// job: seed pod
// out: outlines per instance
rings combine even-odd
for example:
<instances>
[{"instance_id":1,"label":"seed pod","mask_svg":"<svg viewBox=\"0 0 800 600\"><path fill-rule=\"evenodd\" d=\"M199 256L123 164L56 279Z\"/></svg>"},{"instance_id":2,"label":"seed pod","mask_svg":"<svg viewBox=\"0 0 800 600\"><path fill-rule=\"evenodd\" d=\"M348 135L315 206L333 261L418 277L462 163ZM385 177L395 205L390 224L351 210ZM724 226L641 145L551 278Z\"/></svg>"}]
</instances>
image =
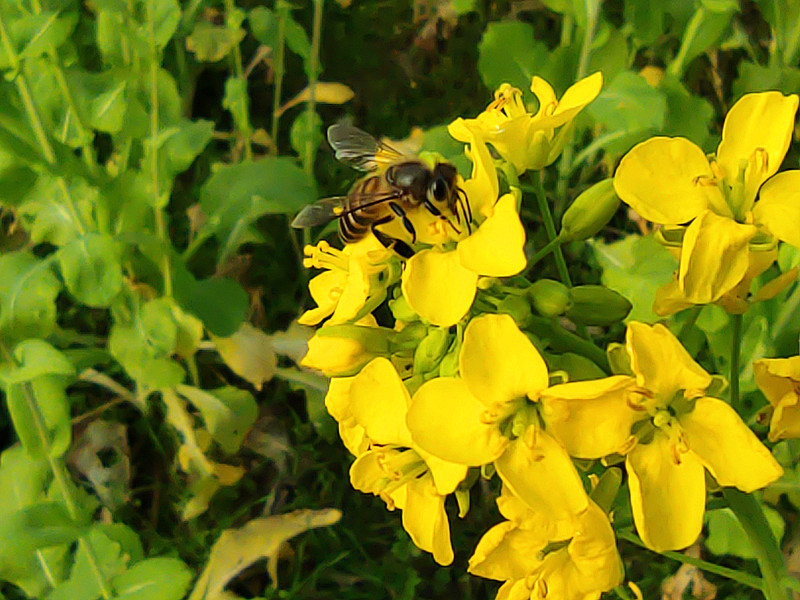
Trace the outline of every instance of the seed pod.
<instances>
[{"instance_id":1,"label":"seed pod","mask_svg":"<svg viewBox=\"0 0 800 600\"><path fill-rule=\"evenodd\" d=\"M578 196L563 215L561 230L559 236L564 242L584 240L593 236L601 230L614 215L619 205L620 201L613 188L613 178L608 178L592 186Z\"/></svg>"},{"instance_id":2,"label":"seed pod","mask_svg":"<svg viewBox=\"0 0 800 600\"><path fill-rule=\"evenodd\" d=\"M569 288L557 281L549 279L540 279L532 284L527 291L528 297L533 305L537 312L543 316L552 317L560 315L569 309L571 302Z\"/></svg>"},{"instance_id":3,"label":"seed pod","mask_svg":"<svg viewBox=\"0 0 800 600\"><path fill-rule=\"evenodd\" d=\"M572 305L566 312L566 316L575 323L587 325L606 326L621 321L628 315L632 308L631 304L627 299L617 292L600 285L576 286L570 290Z\"/></svg>"}]
</instances>

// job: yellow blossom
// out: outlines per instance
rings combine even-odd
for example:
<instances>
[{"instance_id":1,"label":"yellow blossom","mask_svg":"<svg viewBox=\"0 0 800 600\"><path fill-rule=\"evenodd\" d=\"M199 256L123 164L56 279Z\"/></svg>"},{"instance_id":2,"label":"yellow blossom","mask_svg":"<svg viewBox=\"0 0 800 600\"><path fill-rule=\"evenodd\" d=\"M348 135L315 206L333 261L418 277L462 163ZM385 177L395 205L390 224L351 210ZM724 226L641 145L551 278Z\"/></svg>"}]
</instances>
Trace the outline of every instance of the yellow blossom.
<instances>
[{"instance_id":1,"label":"yellow blossom","mask_svg":"<svg viewBox=\"0 0 800 600\"><path fill-rule=\"evenodd\" d=\"M463 184L474 218L480 220L477 228L457 242L454 249L435 247L418 252L407 261L402 277L402 291L411 308L425 320L437 326L450 326L462 320L469 310L476 294L479 276L505 277L517 274L526 267L524 251L525 232L519 218L516 197L509 193L497 199L498 190L497 175L490 155L483 140L472 132L465 131L470 142L469 153L473 161L472 177ZM451 135L462 129L457 121L450 126Z\"/></svg>"},{"instance_id":2,"label":"yellow blossom","mask_svg":"<svg viewBox=\"0 0 800 600\"><path fill-rule=\"evenodd\" d=\"M758 251L775 249L768 239L773 237L800 247L800 170L776 174L791 140L799 97L772 91L745 95L731 109L726 118L717 154L709 160L701 149L687 139L656 137L637 145L622 160L616 172L614 184L619 197L644 218L669 227L682 238L677 282L663 294L662 306L668 301L701 304L714 302L744 282L754 265L765 262L750 256Z\"/></svg>"},{"instance_id":3,"label":"yellow blossom","mask_svg":"<svg viewBox=\"0 0 800 600\"><path fill-rule=\"evenodd\" d=\"M407 419L412 438L419 447L442 460L469 466L480 466L492 462L504 484L531 507L554 519L571 519L586 508L588 500L579 476L563 447L540 425L535 402L548 385L549 379L546 365L537 350L508 315L484 315L471 321L465 331L459 357L459 377L439 377L424 383L414 395Z\"/></svg>"},{"instance_id":4,"label":"yellow blossom","mask_svg":"<svg viewBox=\"0 0 800 600\"><path fill-rule=\"evenodd\" d=\"M482 538L469 562L469 573L505 582L498 592L497 600L543 600L547 598L557 598L561 600L598 600L603 592L610 590L622 582L624 574L613 531L606 514L592 501L575 521L554 521L529 509L504 489L498 500L500 511L508 520L493 527Z\"/></svg>"},{"instance_id":5,"label":"yellow blossom","mask_svg":"<svg viewBox=\"0 0 800 600\"><path fill-rule=\"evenodd\" d=\"M754 369L755 381L770 403L772 408L771 412L769 440L774 441L781 439L800 437L800 355L783 359L761 359L754 362Z\"/></svg>"},{"instance_id":6,"label":"yellow blossom","mask_svg":"<svg viewBox=\"0 0 800 600\"><path fill-rule=\"evenodd\" d=\"M581 110L596 98L602 86L602 74L597 72L576 83L568 89L559 102L552 87L542 78L534 76L530 88L539 101L539 108L535 114L529 113L522 100L522 91L505 83L495 93L495 99L477 118L467 120L459 119L467 129L478 131L487 142L492 145L502 158L513 165L518 174L530 169L540 170L555 161L567 141L570 130L569 125ZM463 133L455 132L450 132L461 141L468 141Z\"/></svg>"},{"instance_id":7,"label":"yellow blossom","mask_svg":"<svg viewBox=\"0 0 800 600\"><path fill-rule=\"evenodd\" d=\"M357 457L350 470L351 483L357 489L380 496L391 510L398 508L403 511L402 520L404 527L418 547L433 554L434 559L441 564L450 564L453 558L448 519L444 508L445 496L453 492L466 475L466 467L437 459L415 445L406 426L406 417L410 396L392 363L384 358L375 358L354 377L333 379L326 399L326 406L333 417L338 421L345 444Z\"/></svg>"},{"instance_id":8,"label":"yellow blossom","mask_svg":"<svg viewBox=\"0 0 800 600\"><path fill-rule=\"evenodd\" d=\"M327 324L320 328L308 342L308 350L300 361L301 366L317 370L329 377L351 375L355 373L377 356L387 356L391 354L390 341L394 334L393 330L379 327L373 315L368 315L353 324Z\"/></svg>"},{"instance_id":9,"label":"yellow blossom","mask_svg":"<svg viewBox=\"0 0 800 600\"><path fill-rule=\"evenodd\" d=\"M598 458L613 453L625 454L634 521L643 542L658 551L684 548L693 543L701 531L706 497L705 468L721 486L733 486L747 493L762 488L781 476L782 469L768 450L727 403L706 395L713 378L694 361L675 337L662 325L651 326L633 322L628 325L626 347L633 376L620 375L596 381L584 381L553 386L542 394L543 414L547 427L571 455L581 458Z\"/></svg>"}]
</instances>

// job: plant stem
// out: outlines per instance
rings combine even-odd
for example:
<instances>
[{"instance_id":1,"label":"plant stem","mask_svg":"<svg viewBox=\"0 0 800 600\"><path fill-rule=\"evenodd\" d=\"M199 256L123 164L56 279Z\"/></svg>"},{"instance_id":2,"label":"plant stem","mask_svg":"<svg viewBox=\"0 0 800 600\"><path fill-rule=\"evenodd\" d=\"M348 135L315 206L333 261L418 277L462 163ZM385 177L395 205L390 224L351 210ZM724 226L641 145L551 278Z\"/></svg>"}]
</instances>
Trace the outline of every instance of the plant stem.
<instances>
[{"instance_id":1,"label":"plant stem","mask_svg":"<svg viewBox=\"0 0 800 600\"><path fill-rule=\"evenodd\" d=\"M562 243L560 238L556 237L556 238L551 240L532 257L528 262L527 268L530 269L536 264L543 258L551 253L555 251L556 248L560 248L561 243Z\"/></svg>"},{"instance_id":2,"label":"plant stem","mask_svg":"<svg viewBox=\"0 0 800 600\"><path fill-rule=\"evenodd\" d=\"M533 176L535 184L534 189L537 201L538 207L540 211L548 238L551 243L558 238L553 218L542 182L542 173ZM560 244L553 249L555 261L562 283L571 288L572 284L563 253Z\"/></svg>"},{"instance_id":3,"label":"plant stem","mask_svg":"<svg viewBox=\"0 0 800 600\"><path fill-rule=\"evenodd\" d=\"M249 119L249 96L245 93L242 99L245 105L241 112L244 117L244 122L236 124L239 128L239 132L243 139L244 143L244 155L246 160L252 160L252 150L251 146L252 128ZM233 46L233 53L232 60L235 78L241 80L246 88L246 79L243 72L242 59L240 44L238 43ZM230 16L234 12L236 8L233 0L225 0L225 7L226 15Z\"/></svg>"},{"instance_id":4,"label":"plant stem","mask_svg":"<svg viewBox=\"0 0 800 600\"><path fill-rule=\"evenodd\" d=\"M703 309L704 305L698 305L690 309L690 313L688 318L681 328L678 335L678 339L683 343L695 325Z\"/></svg>"},{"instance_id":5,"label":"plant stem","mask_svg":"<svg viewBox=\"0 0 800 600\"><path fill-rule=\"evenodd\" d=\"M289 8L285 1L279 0L277 4L277 16L278 20L276 44L274 50L273 62L274 84L273 108L271 130L272 151L276 156L279 151L278 142L280 113L279 110L281 105L283 80L285 72L285 39L286 21Z\"/></svg>"},{"instance_id":6,"label":"plant stem","mask_svg":"<svg viewBox=\"0 0 800 600\"><path fill-rule=\"evenodd\" d=\"M590 341L579 336L563 328L552 319L536 316L530 316L530 328L536 336L548 339L554 351L559 352L574 352L592 360L607 373L611 373L606 352L601 348Z\"/></svg>"},{"instance_id":7,"label":"plant stem","mask_svg":"<svg viewBox=\"0 0 800 600\"><path fill-rule=\"evenodd\" d=\"M743 317L740 313L731 315L732 327L732 342L730 362L730 403L737 411L740 404L739 392L740 359L742 336L742 325Z\"/></svg>"},{"instance_id":8,"label":"plant stem","mask_svg":"<svg viewBox=\"0 0 800 600\"><path fill-rule=\"evenodd\" d=\"M755 576L732 569L724 567L678 552L670 551L658 552L647 547L640 538L631 532L621 531L616 534L619 539L627 541L652 552L682 563L689 564L707 572L727 578L752 588L761 590L763 586L763 581Z\"/></svg>"},{"instance_id":9,"label":"plant stem","mask_svg":"<svg viewBox=\"0 0 800 600\"><path fill-rule=\"evenodd\" d=\"M722 489L724 498L736 516L746 533L750 541L762 574L764 595L767 600L789 600L793 597L782 580L787 576L785 563L779 546L769 526L759 502L752 494L748 494L735 488L726 487Z\"/></svg>"},{"instance_id":10,"label":"plant stem","mask_svg":"<svg viewBox=\"0 0 800 600\"><path fill-rule=\"evenodd\" d=\"M309 99L306 113L307 117L307 135L304 162L305 169L309 176L313 178L314 161L316 150L314 127L315 122L313 118L315 112L316 94L315 90L319 74L319 58L323 9L324 0L314 0L314 9L312 31L311 52L309 60L309 71L308 75L309 83Z\"/></svg>"}]
</instances>

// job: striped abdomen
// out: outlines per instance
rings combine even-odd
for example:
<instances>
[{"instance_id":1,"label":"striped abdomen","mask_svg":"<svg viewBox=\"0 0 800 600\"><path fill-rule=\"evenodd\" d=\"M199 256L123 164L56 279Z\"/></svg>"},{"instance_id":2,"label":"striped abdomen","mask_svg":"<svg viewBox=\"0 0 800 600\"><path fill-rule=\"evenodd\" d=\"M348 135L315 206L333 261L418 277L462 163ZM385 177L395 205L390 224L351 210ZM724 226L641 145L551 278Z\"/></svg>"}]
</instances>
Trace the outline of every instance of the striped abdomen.
<instances>
[{"instance_id":1,"label":"striped abdomen","mask_svg":"<svg viewBox=\"0 0 800 600\"><path fill-rule=\"evenodd\" d=\"M393 189L381 175L371 175L357 182L349 192L344 209L344 213L339 220L339 235L344 243L353 243L364 238L369 232L373 224L393 214L388 204L388 200L380 201L382 197L392 193Z\"/></svg>"}]
</instances>

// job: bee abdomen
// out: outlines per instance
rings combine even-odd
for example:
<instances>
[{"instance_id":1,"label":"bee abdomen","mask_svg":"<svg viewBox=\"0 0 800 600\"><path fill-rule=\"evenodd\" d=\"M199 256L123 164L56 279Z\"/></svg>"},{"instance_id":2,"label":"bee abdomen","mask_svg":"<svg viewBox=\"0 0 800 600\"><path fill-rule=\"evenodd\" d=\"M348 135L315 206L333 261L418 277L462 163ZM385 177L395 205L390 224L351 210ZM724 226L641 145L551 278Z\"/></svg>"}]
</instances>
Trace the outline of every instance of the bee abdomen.
<instances>
[{"instance_id":1,"label":"bee abdomen","mask_svg":"<svg viewBox=\"0 0 800 600\"><path fill-rule=\"evenodd\" d=\"M353 243L362 239L368 234L372 226L385 212L385 203L381 202L373 205L368 204L380 195L382 186L381 177L373 176L356 183L349 193L342 217L339 220L339 235L344 243Z\"/></svg>"}]
</instances>

